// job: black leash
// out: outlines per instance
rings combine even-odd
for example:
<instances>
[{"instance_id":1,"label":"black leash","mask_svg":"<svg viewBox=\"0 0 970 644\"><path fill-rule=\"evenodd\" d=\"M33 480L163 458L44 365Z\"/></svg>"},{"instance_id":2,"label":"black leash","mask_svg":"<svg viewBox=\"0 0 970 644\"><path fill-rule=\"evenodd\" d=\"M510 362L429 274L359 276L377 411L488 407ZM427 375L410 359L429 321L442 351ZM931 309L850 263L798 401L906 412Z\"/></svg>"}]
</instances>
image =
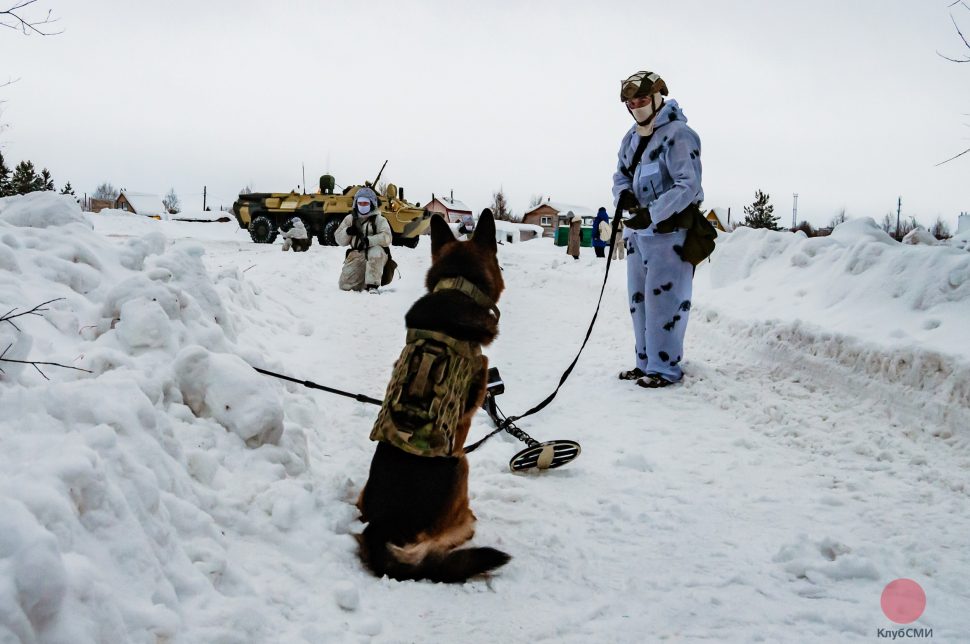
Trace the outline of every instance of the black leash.
<instances>
[{"instance_id":1,"label":"black leash","mask_svg":"<svg viewBox=\"0 0 970 644\"><path fill-rule=\"evenodd\" d=\"M301 380L273 372L256 367L253 367L257 372L301 385L309 388L318 389L331 393L351 398L357 401L382 406L383 401L361 394L355 394L337 389L320 385L311 381Z\"/></svg>"},{"instance_id":2,"label":"black leash","mask_svg":"<svg viewBox=\"0 0 970 644\"><path fill-rule=\"evenodd\" d=\"M606 269L595 311L578 353L562 375L556 388L552 393L539 403L521 415L508 417L503 421L501 429L511 426L516 421L539 412L552 402L571 373L576 364L590 337L599 312L613 256L613 247L617 236L622 213L622 209L618 206L617 207L613 221L608 249L610 253L607 258Z\"/></svg>"}]
</instances>

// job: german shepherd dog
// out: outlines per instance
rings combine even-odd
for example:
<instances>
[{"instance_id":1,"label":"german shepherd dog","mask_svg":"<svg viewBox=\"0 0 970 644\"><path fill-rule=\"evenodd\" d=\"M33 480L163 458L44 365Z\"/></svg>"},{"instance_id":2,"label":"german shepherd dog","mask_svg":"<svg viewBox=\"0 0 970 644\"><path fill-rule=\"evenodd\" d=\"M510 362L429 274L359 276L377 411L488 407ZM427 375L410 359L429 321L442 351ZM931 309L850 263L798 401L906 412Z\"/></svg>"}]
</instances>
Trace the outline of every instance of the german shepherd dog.
<instances>
[{"instance_id":1,"label":"german shepherd dog","mask_svg":"<svg viewBox=\"0 0 970 644\"><path fill-rule=\"evenodd\" d=\"M475 517L469 506L467 486L468 464L463 449L473 416L482 405L486 390L487 360L482 356L482 373L473 378L455 429L452 453L448 456L425 456L410 453L380 439L370 466L369 478L356 503L367 528L358 536L360 560L377 576L387 575L393 579L460 583L508 563L510 555L489 547L457 549L474 536ZM438 216L433 216L430 228L432 263L426 277L427 293L413 304L405 318L407 328L439 332L452 338L481 345L491 344L498 332L498 320L489 307L466 293L455 289L434 290L440 281L462 277L495 305L504 287L498 262L494 220L489 209L483 211L471 241L458 241L447 224Z\"/></svg>"}]
</instances>

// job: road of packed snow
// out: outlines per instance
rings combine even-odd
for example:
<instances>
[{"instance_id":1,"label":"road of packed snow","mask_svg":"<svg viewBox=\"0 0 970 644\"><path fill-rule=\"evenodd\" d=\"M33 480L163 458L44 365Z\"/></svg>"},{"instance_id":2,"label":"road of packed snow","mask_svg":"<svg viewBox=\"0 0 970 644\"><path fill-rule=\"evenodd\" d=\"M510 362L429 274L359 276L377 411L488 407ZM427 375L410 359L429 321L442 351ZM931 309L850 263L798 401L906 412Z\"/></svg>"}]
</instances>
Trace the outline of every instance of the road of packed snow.
<instances>
[{"instance_id":1,"label":"road of packed snow","mask_svg":"<svg viewBox=\"0 0 970 644\"><path fill-rule=\"evenodd\" d=\"M894 578L914 578L927 592L927 610L913 626L933 628L935 642L968 641L970 423L970 254L954 247L896 245L865 220L849 222L826 240L746 229L724 237L713 259L697 271L682 386L652 392L615 379L632 352L622 261L614 265L593 339L555 403L521 425L537 439L569 438L582 443L582 456L561 470L513 476L506 463L522 444L498 435L469 457L471 505L479 520L474 543L507 550L514 559L491 578L453 586L374 579L354 555L355 507L374 446L367 438L378 408L256 375L246 363L379 398L404 340L403 313L422 292L430 247L392 249L402 275L378 296L337 290L342 250L314 245L303 255L253 243L235 224L171 222L81 213L67 201L50 195L0 200L0 314L57 298L47 312L0 325L0 339L11 357L71 364L93 374L43 366L48 382L29 366L0 364L0 642L419 642L872 641L879 629L896 628L880 611L880 592ZM499 246L505 281L499 339L486 352L507 383L499 402L507 414L520 413L546 396L578 348L593 311L605 264L587 249L577 262L546 240ZM491 428L482 413L469 434L474 440Z\"/></svg>"}]
</instances>

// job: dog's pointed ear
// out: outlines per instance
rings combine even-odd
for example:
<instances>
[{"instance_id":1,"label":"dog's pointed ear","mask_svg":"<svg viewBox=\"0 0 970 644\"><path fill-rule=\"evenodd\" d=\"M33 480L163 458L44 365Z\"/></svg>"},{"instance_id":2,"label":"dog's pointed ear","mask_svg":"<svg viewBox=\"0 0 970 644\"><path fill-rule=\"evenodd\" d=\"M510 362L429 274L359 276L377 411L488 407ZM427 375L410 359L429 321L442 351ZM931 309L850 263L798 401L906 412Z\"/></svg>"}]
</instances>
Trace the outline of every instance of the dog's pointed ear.
<instances>
[{"instance_id":1,"label":"dog's pointed ear","mask_svg":"<svg viewBox=\"0 0 970 644\"><path fill-rule=\"evenodd\" d=\"M430 231L432 256L437 256L441 250L448 244L457 241L452 230L440 215L434 214L431 219Z\"/></svg>"},{"instance_id":2,"label":"dog's pointed ear","mask_svg":"<svg viewBox=\"0 0 970 644\"><path fill-rule=\"evenodd\" d=\"M497 253L496 229L492 212L489 208L485 208L481 213L477 222L473 236L473 240L476 244Z\"/></svg>"}]
</instances>

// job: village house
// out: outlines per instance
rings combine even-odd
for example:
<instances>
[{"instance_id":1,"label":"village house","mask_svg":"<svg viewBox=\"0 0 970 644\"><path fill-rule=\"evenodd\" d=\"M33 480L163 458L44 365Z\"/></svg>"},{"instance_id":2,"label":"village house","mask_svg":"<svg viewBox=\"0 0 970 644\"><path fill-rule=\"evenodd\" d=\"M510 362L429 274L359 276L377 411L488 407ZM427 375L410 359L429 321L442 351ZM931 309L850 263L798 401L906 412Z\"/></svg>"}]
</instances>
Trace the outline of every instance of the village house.
<instances>
[{"instance_id":1,"label":"village house","mask_svg":"<svg viewBox=\"0 0 970 644\"><path fill-rule=\"evenodd\" d=\"M115 200L107 199L88 198L86 206L86 210L93 213L98 213L102 210L107 209L111 209L115 207Z\"/></svg>"},{"instance_id":2,"label":"village house","mask_svg":"<svg viewBox=\"0 0 970 644\"><path fill-rule=\"evenodd\" d=\"M164 204L161 197L153 194L133 192L122 190L114 205L116 209L121 210L135 214L159 218L166 218L168 214L168 209Z\"/></svg>"},{"instance_id":3,"label":"village house","mask_svg":"<svg viewBox=\"0 0 970 644\"><path fill-rule=\"evenodd\" d=\"M429 212L440 214L448 223L460 223L463 216L472 215L472 211L461 201L454 199L453 192L451 192L450 197L438 196L433 194L432 199L425 207Z\"/></svg>"},{"instance_id":4,"label":"village house","mask_svg":"<svg viewBox=\"0 0 970 644\"><path fill-rule=\"evenodd\" d=\"M733 226L730 221L730 209L716 208L712 208L705 216L708 221L719 231L724 232L730 232L733 230Z\"/></svg>"},{"instance_id":5,"label":"village house","mask_svg":"<svg viewBox=\"0 0 970 644\"><path fill-rule=\"evenodd\" d=\"M582 218L582 228L591 228L596 214L594 210L586 207L567 204L548 200L532 207L524 213L522 223L541 227L543 231L543 237L555 237L559 225L569 225L565 220L567 213L571 211Z\"/></svg>"}]
</instances>

